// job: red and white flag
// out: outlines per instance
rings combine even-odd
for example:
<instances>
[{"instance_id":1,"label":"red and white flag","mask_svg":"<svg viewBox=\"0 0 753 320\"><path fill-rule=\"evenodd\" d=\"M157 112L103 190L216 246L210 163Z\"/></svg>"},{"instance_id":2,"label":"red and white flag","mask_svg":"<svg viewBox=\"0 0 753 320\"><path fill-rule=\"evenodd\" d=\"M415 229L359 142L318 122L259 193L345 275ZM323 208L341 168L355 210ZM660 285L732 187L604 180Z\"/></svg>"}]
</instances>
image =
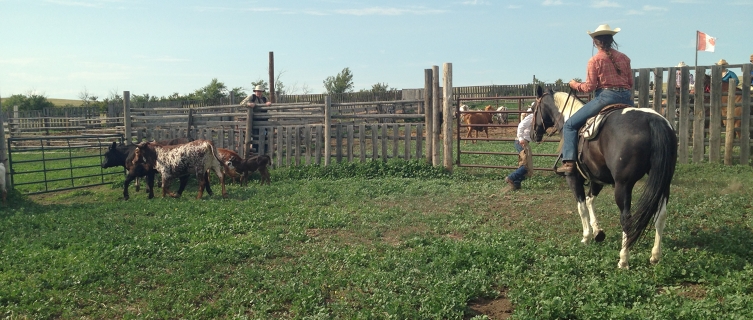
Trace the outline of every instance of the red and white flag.
<instances>
[{"instance_id":1,"label":"red and white flag","mask_svg":"<svg viewBox=\"0 0 753 320\"><path fill-rule=\"evenodd\" d=\"M716 39L715 37L712 37L702 32L698 31L697 32L697 51L701 51L714 52Z\"/></svg>"}]
</instances>

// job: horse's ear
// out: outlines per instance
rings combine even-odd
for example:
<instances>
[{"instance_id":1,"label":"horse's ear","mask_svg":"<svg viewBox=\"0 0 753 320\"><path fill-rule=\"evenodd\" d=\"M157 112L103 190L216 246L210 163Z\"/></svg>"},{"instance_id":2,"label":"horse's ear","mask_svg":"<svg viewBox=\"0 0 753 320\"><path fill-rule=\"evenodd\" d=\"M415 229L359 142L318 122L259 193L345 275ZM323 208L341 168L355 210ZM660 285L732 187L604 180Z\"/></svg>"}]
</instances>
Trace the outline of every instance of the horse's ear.
<instances>
[{"instance_id":1,"label":"horse's ear","mask_svg":"<svg viewBox=\"0 0 753 320\"><path fill-rule=\"evenodd\" d=\"M538 98L542 97L543 93L543 89L539 84L537 87L536 94Z\"/></svg>"},{"instance_id":2,"label":"horse's ear","mask_svg":"<svg viewBox=\"0 0 753 320\"><path fill-rule=\"evenodd\" d=\"M111 150L115 150L117 145L117 142L113 141L111 146L110 149Z\"/></svg>"}]
</instances>

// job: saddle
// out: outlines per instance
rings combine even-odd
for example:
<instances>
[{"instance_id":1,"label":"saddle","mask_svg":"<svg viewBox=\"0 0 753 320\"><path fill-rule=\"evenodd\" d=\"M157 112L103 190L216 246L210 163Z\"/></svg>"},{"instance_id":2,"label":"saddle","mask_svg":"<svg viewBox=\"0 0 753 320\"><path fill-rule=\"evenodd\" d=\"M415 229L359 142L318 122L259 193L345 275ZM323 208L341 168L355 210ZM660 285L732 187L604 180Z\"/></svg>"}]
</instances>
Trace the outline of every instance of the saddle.
<instances>
[{"instance_id":1,"label":"saddle","mask_svg":"<svg viewBox=\"0 0 753 320\"><path fill-rule=\"evenodd\" d=\"M633 107L626 104L613 104L602 108L600 112L595 116L588 119L584 125L580 128L579 133L579 137L583 138L587 141L593 140L597 137L602 124L607 118L610 115L615 111L620 110L626 108ZM581 145L579 142L579 147Z\"/></svg>"},{"instance_id":2,"label":"saddle","mask_svg":"<svg viewBox=\"0 0 753 320\"><path fill-rule=\"evenodd\" d=\"M634 107L626 104L625 104L614 104L603 107L596 116L589 118L579 131L578 153L577 160L575 163L576 167L581 175L588 181L592 180L603 185L603 182L599 181L593 177L592 173L588 169L588 168L583 162L583 155L588 148L587 141L590 141L596 138L603 124L608 117L616 111L628 108Z\"/></svg>"}]
</instances>

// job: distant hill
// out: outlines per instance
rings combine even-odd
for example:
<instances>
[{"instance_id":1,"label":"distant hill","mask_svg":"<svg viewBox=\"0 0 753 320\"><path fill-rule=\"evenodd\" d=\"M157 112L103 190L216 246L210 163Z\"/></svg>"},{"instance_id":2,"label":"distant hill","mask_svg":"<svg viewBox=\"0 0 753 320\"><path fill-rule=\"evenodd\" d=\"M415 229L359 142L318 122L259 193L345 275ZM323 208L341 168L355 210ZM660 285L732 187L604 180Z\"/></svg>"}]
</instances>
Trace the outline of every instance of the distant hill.
<instances>
[{"instance_id":1,"label":"distant hill","mask_svg":"<svg viewBox=\"0 0 753 320\"><path fill-rule=\"evenodd\" d=\"M47 100L51 102L56 106L64 106L68 104L75 106L79 106L83 105L83 101L82 100L68 99L62 99L48 98Z\"/></svg>"},{"instance_id":2,"label":"distant hill","mask_svg":"<svg viewBox=\"0 0 753 320\"><path fill-rule=\"evenodd\" d=\"M83 101L82 100L72 99L63 99L47 98L47 100L51 102L56 106L61 107L69 104L73 106L79 106L83 105ZM8 98L7 97L3 98L0 98L0 104L4 103L4 100Z\"/></svg>"}]
</instances>

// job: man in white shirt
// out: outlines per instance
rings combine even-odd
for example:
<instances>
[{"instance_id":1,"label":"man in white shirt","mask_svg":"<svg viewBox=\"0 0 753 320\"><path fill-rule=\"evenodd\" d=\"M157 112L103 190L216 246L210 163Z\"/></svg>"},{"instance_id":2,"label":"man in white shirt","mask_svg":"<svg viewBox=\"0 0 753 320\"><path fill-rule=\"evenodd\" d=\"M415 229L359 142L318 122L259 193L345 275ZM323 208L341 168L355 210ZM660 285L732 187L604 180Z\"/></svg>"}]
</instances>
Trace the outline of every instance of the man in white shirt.
<instances>
[{"instance_id":1,"label":"man in white shirt","mask_svg":"<svg viewBox=\"0 0 753 320\"><path fill-rule=\"evenodd\" d=\"M519 153L518 157L519 161L518 163L519 167L504 179L513 190L520 189L521 183L526 177L530 177L533 173L532 168L532 163L531 152L529 144L531 138L530 133L532 126L533 117L532 108L528 108L527 113L522 119L518 125L516 139L514 142L515 149Z\"/></svg>"}]
</instances>

